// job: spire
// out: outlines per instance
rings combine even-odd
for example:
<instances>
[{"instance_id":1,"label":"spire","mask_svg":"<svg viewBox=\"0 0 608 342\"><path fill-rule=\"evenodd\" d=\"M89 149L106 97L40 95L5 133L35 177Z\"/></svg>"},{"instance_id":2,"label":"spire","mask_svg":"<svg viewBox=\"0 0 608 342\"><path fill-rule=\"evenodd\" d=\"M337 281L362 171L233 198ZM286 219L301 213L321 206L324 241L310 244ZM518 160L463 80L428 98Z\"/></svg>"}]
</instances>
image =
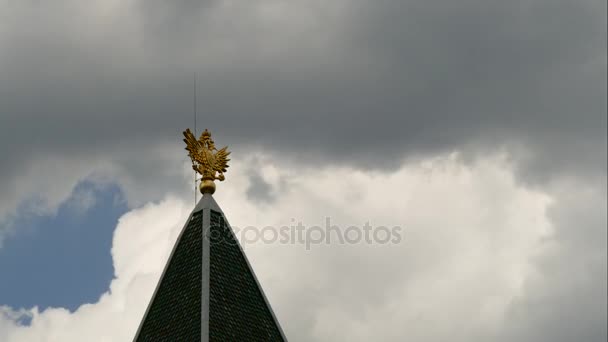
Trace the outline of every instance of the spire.
<instances>
[{"instance_id":1,"label":"spire","mask_svg":"<svg viewBox=\"0 0 608 342\"><path fill-rule=\"evenodd\" d=\"M244 252L234 234L224 214L209 192L203 192L203 196L190 215L183 228L174 247L134 339L134 342L170 342L174 341L197 342L251 341L278 342L287 341L281 328Z\"/></svg>"}]
</instances>

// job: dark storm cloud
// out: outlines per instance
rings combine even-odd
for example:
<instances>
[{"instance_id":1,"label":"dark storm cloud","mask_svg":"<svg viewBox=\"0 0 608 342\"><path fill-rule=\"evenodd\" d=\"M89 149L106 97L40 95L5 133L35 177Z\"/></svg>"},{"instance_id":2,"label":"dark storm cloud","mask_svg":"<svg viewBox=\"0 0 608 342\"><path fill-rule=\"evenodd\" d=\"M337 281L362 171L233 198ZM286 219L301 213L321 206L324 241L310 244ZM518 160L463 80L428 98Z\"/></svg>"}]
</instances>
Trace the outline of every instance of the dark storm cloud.
<instances>
[{"instance_id":1,"label":"dark storm cloud","mask_svg":"<svg viewBox=\"0 0 608 342\"><path fill-rule=\"evenodd\" d=\"M250 174L249 179L250 183L246 193L249 199L255 202L259 201L267 203L272 203L275 199L272 193L272 186L268 182L267 183L259 173L254 171Z\"/></svg>"},{"instance_id":2,"label":"dark storm cloud","mask_svg":"<svg viewBox=\"0 0 608 342\"><path fill-rule=\"evenodd\" d=\"M32 153L87 153L92 149L116 150L116 143L174 141L184 127L191 126L192 71L199 73L200 122L234 145L257 143L288 153L305 153L365 167L392 167L391 158L478 146L490 147L512 142L524 142L534 156L523 171L535 177L555 169L599 168L605 173L606 127L605 2L525 1L496 2L478 1L442 1L406 2L405 1L347 2L342 9L325 5L283 5L281 16L264 13L265 2L228 8L221 2L142 3L121 9L106 19L75 5L72 17L36 4L18 6L26 15L50 10L34 25L10 20L3 30L0 89L3 131L0 151L14 168ZM11 168L2 167L4 176Z\"/></svg>"}]
</instances>

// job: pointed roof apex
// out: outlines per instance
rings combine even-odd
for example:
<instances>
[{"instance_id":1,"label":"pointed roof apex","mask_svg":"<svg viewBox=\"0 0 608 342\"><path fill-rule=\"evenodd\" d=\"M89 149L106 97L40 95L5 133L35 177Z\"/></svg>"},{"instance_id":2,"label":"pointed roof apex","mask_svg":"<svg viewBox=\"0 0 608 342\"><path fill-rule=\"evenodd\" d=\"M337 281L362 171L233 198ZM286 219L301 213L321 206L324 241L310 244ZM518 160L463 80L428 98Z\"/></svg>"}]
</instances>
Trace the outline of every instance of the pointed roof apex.
<instances>
[{"instance_id":1,"label":"pointed roof apex","mask_svg":"<svg viewBox=\"0 0 608 342\"><path fill-rule=\"evenodd\" d=\"M211 209L219 212L223 214L223 212L217 203L214 199L212 194L206 193L205 193L198 202L192 212L197 212L204 209Z\"/></svg>"},{"instance_id":2,"label":"pointed roof apex","mask_svg":"<svg viewBox=\"0 0 608 342\"><path fill-rule=\"evenodd\" d=\"M199 341L203 342L228 341L272 341L282 342L287 340L251 266L222 211L211 194L206 193L199 201L186 223L175 245L133 342L166 341Z\"/></svg>"}]
</instances>

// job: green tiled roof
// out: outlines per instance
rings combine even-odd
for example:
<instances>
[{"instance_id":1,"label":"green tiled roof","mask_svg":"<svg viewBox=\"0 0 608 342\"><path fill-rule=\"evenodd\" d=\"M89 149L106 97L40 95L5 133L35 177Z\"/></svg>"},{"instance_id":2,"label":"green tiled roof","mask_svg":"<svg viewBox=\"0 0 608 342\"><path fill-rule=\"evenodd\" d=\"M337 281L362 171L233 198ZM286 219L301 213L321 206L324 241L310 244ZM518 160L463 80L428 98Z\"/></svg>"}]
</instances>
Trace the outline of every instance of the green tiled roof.
<instances>
[{"instance_id":1,"label":"green tiled roof","mask_svg":"<svg viewBox=\"0 0 608 342\"><path fill-rule=\"evenodd\" d=\"M253 341L276 342L286 341L280 327L244 254L223 214L211 196L204 196L195 209L176 244L136 336L134 342L186 342ZM202 238L209 235L210 239Z\"/></svg>"},{"instance_id":2,"label":"green tiled roof","mask_svg":"<svg viewBox=\"0 0 608 342\"><path fill-rule=\"evenodd\" d=\"M201 326L202 256L202 211L193 214L175 249L146 316L136 341L141 342L172 341L201 341Z\"/></svg>"},{"instance_id":3,"label":"green tiled roof","mask_svg":"<svg viewBox=\"0 0 608 342\"><path fill-rule=\"evenodd\" d=\"M211 209L211 226L210 263L209 341L284 341L272 314L240 248L222 214Z\"/></svg>"}]
</instances>

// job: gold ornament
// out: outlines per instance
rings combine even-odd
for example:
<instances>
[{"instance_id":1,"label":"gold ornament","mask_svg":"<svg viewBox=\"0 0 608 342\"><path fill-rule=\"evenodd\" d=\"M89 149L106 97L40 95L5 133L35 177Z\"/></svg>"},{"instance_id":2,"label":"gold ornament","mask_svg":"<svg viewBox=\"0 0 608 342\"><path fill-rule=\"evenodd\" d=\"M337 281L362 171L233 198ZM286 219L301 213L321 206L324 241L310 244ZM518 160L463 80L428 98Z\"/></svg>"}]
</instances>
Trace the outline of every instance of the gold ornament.
<instances>
[{"instance_id":1,"label":"gold ornament","mask_svg":"<svg viewBox=\"0 0 608 342\"><path fill-rule=\"evenodd\" d=\"M225 179L224 172L227 172L228 167L227 163L230 159L227 158L230 153L227 149L227 146L219 150L215 147L214 142L211 138L211 134L206 130L203 132L198 140L189 129L183 132L185 139L182 140L187 144L186 148L192 161L192 168L203 177L202 178L199 189L203 194L207 193L212 194L215 192L215 185L214 180L218 180L222 181Z\"/></svg>"}]
</instances>

